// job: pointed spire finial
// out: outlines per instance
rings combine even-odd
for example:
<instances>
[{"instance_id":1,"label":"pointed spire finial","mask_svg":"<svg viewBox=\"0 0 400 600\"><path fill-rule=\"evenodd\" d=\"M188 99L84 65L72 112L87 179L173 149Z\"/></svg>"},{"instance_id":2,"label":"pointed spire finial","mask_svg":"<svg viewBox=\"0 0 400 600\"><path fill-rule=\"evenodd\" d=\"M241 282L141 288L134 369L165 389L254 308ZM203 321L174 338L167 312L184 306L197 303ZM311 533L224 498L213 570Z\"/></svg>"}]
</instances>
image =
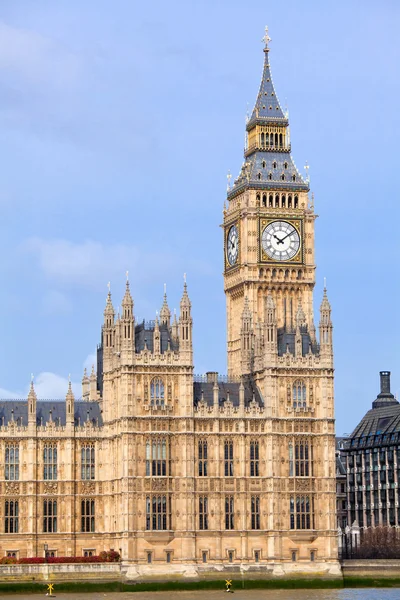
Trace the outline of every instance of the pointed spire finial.
<instances>
[{"instance_id":1,"label":"pointed spire finial","mask_svg":"<svg viewBox=\"0 0 400 600\"><path fill-rule=\"evenodd\" d=\"M304 167L304 168L306 172L306 182L308 183L310 182L309 171L310 166L309 165L307 160L306 163Z\"/></svg>"},{"instance_id":2,"label":"pointed spire finial","mask_svg":"<svg viewBox=\"0 0 400 600\"><path fill-rule=\"evenodd\" d=\"M227 177L227 182L228 180L227 187L227 191L229 192L231 188L231 181L232 175L230 171L231 170L228 170Z\"/></svg>"},{"instance_id":3,"label":"pointed spire finial","mask_svg":"<svg viewBox=\"0 0 400 600\"><path fill-rule=\"evenodd\" d=\"M186 274L185 272L183 276L184 280L184 285L186 285L187 281Z\"/></svg>"},{"instance_id":4,"label":"pointed spire finial","mask_svg":"<svg viewBox=\"0 0 400 600\"><path fill-rule=\"evenodd\" d=\"M326 277L324 277L324 293L326 294L327 289L326 282Z\"/></svg>"},{"instance_id":5,"label":"pointed spire finial","mask_svg":"<svg viewBox=\"0 0 400 600\"><path fill-rule=\"evenodd\" d=\"M166 297L167 289L167 285L168 284L164 283L164 297Z\"/></svg>"},{"instance_id":6,"label":"pointed spire finial","mask_svg":"<svg viewBox=\"0 0 400 600\"><path fill-rule=\"evenodd\" d=\"M265 34L262 40L263 41L265 45L265 49L267 50L269 49L268 46L269 42L273 41L272 40L269 35L268 30L268 26L265 26Z\"/></svg>"},{"instance_id":7,"label":"pointed spire finial","mask_svg":"<svg viewBox=\"0 0 400 600\"><path fill-rule=\"evenodd\" d=\"M126 280L128 284L129 282L129 272L127 269L126 274Z\"/></svg>"},{"instance_id":8,"label":"pointed spire finial","mask_svg":"<svg viewBox=\"0 0 400 600\"><path fill-rule=\"evenodd\" d=\"M111 284L109 281L107 284L108 292L108 294L110 294Z\"/></svg>"}]
</instances>

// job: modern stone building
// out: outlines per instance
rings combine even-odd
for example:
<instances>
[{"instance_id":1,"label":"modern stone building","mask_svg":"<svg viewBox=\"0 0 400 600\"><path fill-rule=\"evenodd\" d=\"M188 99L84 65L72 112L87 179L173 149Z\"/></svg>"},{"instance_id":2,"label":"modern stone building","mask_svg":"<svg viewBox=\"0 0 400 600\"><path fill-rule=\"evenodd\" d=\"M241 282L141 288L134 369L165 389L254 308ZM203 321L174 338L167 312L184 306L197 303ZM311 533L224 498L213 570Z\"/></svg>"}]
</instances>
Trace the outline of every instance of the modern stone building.
<instances>
[{"instance_id":1,"label":"modern stone building","mask_svg":"<svg viewBox=\"0 0 400 600\"><path fill-rule=\"evenodd\" d=\"M166 294L159 315L154 322L137 322L128 281L120 315L115 314L110 292L107 298L98 353L97 373L84 374L82 400L75 400L70 387L64 401L37 401L33 383L27 400L0 403L0 446L4 461L0 467L0 552L42 556L47 543L49 552L69 556L101 552L109 547L119 551L133 573L205 570L231 564L281 575L297 569L338 574L337 551L333 363L331 308L325 290L320 309L318 341L314 322L313 293L315 282L314 225L316 217L307 182L301 176L292 159L288 118L278 100L270 72L268 37L266 33L262 80L253 112L247 123L245 156L240 175L229 189L223 216L223 250L228 332L228 378L210 372L203 378L194 378L192 315L186 282L181 300L179 318L171 317Z\"/></svg>"},{"instance_id":2,"label":"modern stone building","mask_svg":"<svg viewBox=\"0 0 400 600\"><path fill-rule=\"evenodd\" d=\"M390 371L381 371L380 376L380 392L372 404L372 409L368 411L349 437L345 441L344 448L340 451L344 457L347 474L347 524L360 527L395 526L400 526L399 484L400 480L400 405L390 390Z\"/></svg>"}]
</instances>

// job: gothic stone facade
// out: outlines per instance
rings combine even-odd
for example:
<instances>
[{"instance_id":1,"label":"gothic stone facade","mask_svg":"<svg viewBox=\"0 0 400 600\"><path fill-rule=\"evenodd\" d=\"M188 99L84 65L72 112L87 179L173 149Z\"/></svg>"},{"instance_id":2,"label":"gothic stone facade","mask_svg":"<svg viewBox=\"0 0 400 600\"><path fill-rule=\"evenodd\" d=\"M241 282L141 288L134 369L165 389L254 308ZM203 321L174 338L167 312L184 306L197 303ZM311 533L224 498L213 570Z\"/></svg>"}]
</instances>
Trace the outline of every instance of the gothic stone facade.
<instances>
[{"instance_id":1,"label":"gothic stone facade","mask_svg":"<svg viewBox=\"0 0 400 600\"><path fill-rule=\"evenodd\" d=\"M135 569L156 567L168 573L174 564L199 565L205 568L232 564L269 569L280 575L300 569L337 573L337 548L335 502L335 447L333 402L333 360L331 311L325 290L321 308L319 343L313 319L314 257L314 211L307 181L303 180L292 161L288 121L279 104L270 75L268 39L266 35L263 76L255 108L247 124L245 159L240 175L228 190L228 205L223 215L228 337L228 377L222 381L215 372L198 379L194 378L191 305L185 284L178 318L171 319L166 296L158 318L152 323L136 323L128 281L120 315L115 315L110 292L107 298L96 372L84 376L82 400L75 400L70 388L64 402L37 401L33 383L27 401L1 403L0 451L5 459L0 468L0 552L42 556L45 543L57 555L78 555L113 548Z\"/></svg>"}]
</instances>

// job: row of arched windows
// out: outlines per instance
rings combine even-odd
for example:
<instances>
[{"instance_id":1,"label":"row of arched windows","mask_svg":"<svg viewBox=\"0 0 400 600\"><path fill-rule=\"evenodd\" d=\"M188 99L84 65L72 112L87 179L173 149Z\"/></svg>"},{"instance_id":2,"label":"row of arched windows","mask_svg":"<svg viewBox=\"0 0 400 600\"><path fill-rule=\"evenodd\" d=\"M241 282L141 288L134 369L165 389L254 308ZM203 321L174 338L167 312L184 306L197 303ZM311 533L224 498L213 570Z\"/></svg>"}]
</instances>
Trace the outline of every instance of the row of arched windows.
<instances>
[{"instance_id":1,"label":"row of arched windows","mask_svg":"<svg viewBox=\"0 0 400 600\"><path fill-rule=\"evenodd\" d=\"M281 134L275 133L266 133L262 132L260 135L260 147L277 148L283 148L285 143L285 138L284 134L280 133Z\"/></svg>"},{"instance_id":2,"label":"row of arched windows","mask_svg":"<svg viewBox=\"0 0 400 600\"><path fill-rule=\"evenodd\" d=\"M283 194L263 194L261 199L261 194L257 194L256 199L258 204L262 203L262 207L289 208L298 208L298 195L294 195L290 194L289 195Z\"/></svg>"},{"instance_id":3,"label":"row of arched windows","mask_svg":"<svg viewBox=\"0 0 400 600\"><path fill-rule=\"evenodd\" d=\"M151 381L150 388L150 398L152 406L165 406L164 388L164 384L162 378L155 378Z\"/></svg>"},{"instance_id":4,"label":"row of arched windows","mask_svg":"<svg viewBox=\"0 0 400 600\"><path fill-rule=\"evenodd\" d=\"M296 176L294 173L293 175L289 177L282 173L280 176L281 181L291 181L295 182L296 180ZM271 171L268 175L268 180L272 180L273 178ZM258 180L261 180L262 178L262 174L259 172L257 176Z\"/></svg>"}]
</instances>

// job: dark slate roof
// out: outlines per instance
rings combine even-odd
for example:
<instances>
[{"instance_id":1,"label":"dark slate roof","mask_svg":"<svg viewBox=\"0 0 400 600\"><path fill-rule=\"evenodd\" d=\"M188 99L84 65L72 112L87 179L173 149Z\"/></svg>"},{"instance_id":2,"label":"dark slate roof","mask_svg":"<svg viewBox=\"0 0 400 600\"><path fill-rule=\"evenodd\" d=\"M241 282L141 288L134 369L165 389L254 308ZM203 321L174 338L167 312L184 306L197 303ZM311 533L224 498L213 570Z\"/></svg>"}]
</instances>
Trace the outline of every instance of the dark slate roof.
<instances>
[{"instance_id":1,"label":"dark slate roof","mask_svg":"<svg viewBox=\"0 0 400 600\"><path fill-rule=\"evenodd\" d=\"M275 150L254 149L245 159L240 173L228 195L229 199L248 187L265 190L273 189L290 191L309 191L309 185L303 178L295 165L288 148ZM281 107L273 85L268 56L269 52L267 46L264 50L265 56L263 74L256 102L250 119L246 126L248 131L258 124L267 125L272 123L284 127L288 126L288 120ZM287 168L284 167L287 162Z\"/></svg>"},{"instance_id":2,"label":"dark slate roof","mask_svg":"<svg viewBox=\"0 0 400 600\"><path fill-rule=\"evenodd\" d=\"M57 425L65 426L66 420L66 404L65 400L37 400L36 422L38 426L46 424L50 419L50 410L52 421ZM28 426L28 404L26 400L7 400L0 402L0 425L7 425L13 419L18 424L24 426ZM88 417L91 422L95 425L102 426L103 422L99 403L94 401L75 401L74 406L74 416L76 425L84 425Z\"/></svg>"},{"instance_id":3,"label":"dark slate roof","mask_svg":"<svg viewBox=\"0 0 400 600\"><path fill-rule=\"evenodd\" d=\"M235 194L241 189L249 185L253 188L266 190L273 189L287 190L288 193L303 190L307 191L309 187L302 177L295 164L290 153L276 151L272 152L258 150L246 158L242 166L241 171L233 186L232 190L228 193L228 197ZM295 181L292 180L295 175ZM283 174L284 180L281 179Z\"/></svg>"},{"instance_id":4,"label":"dark slate roof","mask_svg":"<svg viewBox=\"0 0 400 600\"><path fill-rule=\"evenodd\" d=\"M224 383L218 382L219 392L219 406L223 406L224 402L227 400L229 391L229 399L233 404L235 406L239 406L239 389L240 383L236 382L228 383ZM213 391L214 383L210 382L194 382L194 404L195 406L200 402L203 397L208 406L213 406ZM244 382L245 394L245 406L248 406L252 400L254 393L254 398L260 407L264 407L264 402L260 393L257 387L249 382Z\"/></svg>"},{"instance_id":5,"label":"dark slate roof","mask_svg":"<svg viewBox=\"0 0 400 600\"><path fill-rule=\"evenodd\" d=\"M400 404L396 403L389 406L385 406L369 410L354 430L350 436L351 440L355 438L364 438L378 436L382 436L400 431Z\"/></svg>"},{"instance_id":6,"label":"dark slate roof","mask_svg":"<svg viewBox=\"0 0 400 600\"><path fill-rule=\"evenodd\" d=\"M295 354L295 332L288 332L285 328L281 328L283 329L278 330L278 355L281 356L285 354L288 348L291 354ZM311 338L306 328L301 328L302 344L302 355L304 356L309 353L310 345L313 354L319 354L319 345L312 342Z\"/></svg>"},{"instance_id":7,"label":"dark slate roof","mask_svg":"<svg viewBox=\"0 0 400 600\"><path fill-rule=\"evenodd\" d=\"M273 83L269 61L269 51L266 47L264 50L264 62L262 78L256 102L250 119L249 126L251 126L253 121L260 119L276 122L278 120L282 120L286 123L286 118L280 105Z\"/></svg>"},{"instance_id":8,"label":"dark slate roof","mask_svg":"<svg viewBox=\"0 0 400 600\"><path fill-rule=\"evenodd\" d=\"M154 347L154 335L155 321L146 322L144 321L135 326L135 350L137 354L144 350L146 344L149 351L153 353ZM173 341L169 327L165 324L159 324L160 336L161 353L167 352L168 346L168 341L170 341L170 348L174 351L178 349L178 345Z\"/></svg>"},{"instance_id":9,"label":"dark slate roof","mask_svg":"<svg viewBox=\"0 0 400 600\"><path fill-rule=\"evenodd\" d=\"M336 475L346 475L346 469L342 461L340 454L337 454L336 457Z\"/></svg>"}]
</instances>

